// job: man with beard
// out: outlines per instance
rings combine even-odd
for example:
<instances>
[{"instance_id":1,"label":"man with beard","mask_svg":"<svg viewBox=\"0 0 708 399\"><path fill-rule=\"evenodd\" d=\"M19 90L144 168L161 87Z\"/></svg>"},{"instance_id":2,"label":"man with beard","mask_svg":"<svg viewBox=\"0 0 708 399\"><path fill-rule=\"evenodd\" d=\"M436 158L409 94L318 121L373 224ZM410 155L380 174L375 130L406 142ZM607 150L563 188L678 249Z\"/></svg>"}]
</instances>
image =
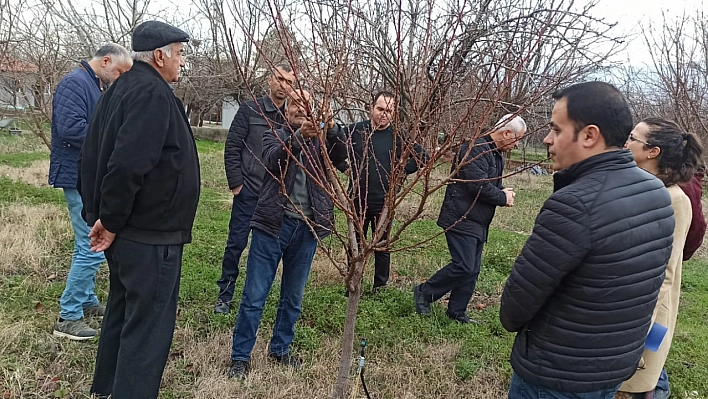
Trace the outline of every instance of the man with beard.
<instances>
[{"instance_id":1,"label":"man with beard","mask_svg":"<svg viewBox=\"0 0 708 399\"><path fill-rule=\"evenodd\" d=\"M348 131L351 148L350 159L351 164L353 199L355 207L363 219L363 227L364 235L370 227L373 235L376 230L390 188L392 172L406 149L409 155L404 168L404 174L416 173L419 165L427 162L428 156L422 146L413 142L405 132L395 129L392 124L396 108L395 94L388 91L380 91L374 95L370 111L370 119L350 125ZM373 291L375 292L386 286L390 273L390 253L386 251L376 251L374 257L375 274L374 272ZM381 240L387 239L390 226L387 226Z\"/></svg>"},{"instance_id":2,"label":"man with beard","mask_svg":"<svg viewBox=\"0 0 708 399\"><path fill-rule=\"evenodd\" d=\"M83 207L77 187L78 172L77 163L88 129L89 122L96 104L104 90L122 74L131 68L133 61L126 49L116 44L111 43L101 46L90 61L82 61L78 67L64 77L58 84L52 101L51 148L49 178L49 185L63 189L74 233L74 247L71 266L64 291L60 301L61 309L59 319L55 324L53 335L79 341L93 338L98 332L87 324L84 317L103 317L105 310L94 293L96 273L105 259L103 252L91 252L88 238L89 228L81 216Z\"/></svg>"}]
</instances>

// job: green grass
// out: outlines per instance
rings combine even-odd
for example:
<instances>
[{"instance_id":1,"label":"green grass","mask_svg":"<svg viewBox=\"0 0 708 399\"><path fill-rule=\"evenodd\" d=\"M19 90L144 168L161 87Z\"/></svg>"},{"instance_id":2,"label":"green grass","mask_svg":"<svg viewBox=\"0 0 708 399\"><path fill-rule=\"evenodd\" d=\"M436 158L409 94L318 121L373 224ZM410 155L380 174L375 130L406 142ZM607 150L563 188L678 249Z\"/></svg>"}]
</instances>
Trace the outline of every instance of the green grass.
<instances>
[{"instance_id":1,"label":"green grass","mask_svg":"<svg viewBox=\"0 0 708 399\"><path fill-rule=\"evenodd\" d=\"M0 154L0 165L4 165L12 167L26 167L30 166L34 162L40 160L49 160L49 153L45 152L21 152L23 153L5 154Z\"/></svg>"},{"instance_id":2,"label":"green grass","mask_svg":"<svg viewBox=\"0 0 708 399\"><path fill-rule=\"evenodd\" d=\"M446 318L444 304L434 304L431 318L420 317L415 312L410 288L450 261L444 237L440 235L422 247L392 254L393 276L390 289L371 295L372 266L367 271L356 330L356 339L367 338L368 387L381 398L412 397L452 397L475 391L480 383L496 384L495 393L485 397L502 397L511 372L508 360L514 336L503 329L498 318L498 299L505 280L532 227L536 213L551 191L550 178L518 176L504 182L517 190L516 207L499 209L484 252L482 270L470 311L472 317L482 323L477 327L457 324ZM297 325L294 350L311 363L301 373L267 377L261 375L244 386L226 380L221 371L227 361L235 311L228 317L212 313L230 215L230 197L223 174L223 144L199 141L198 146L202 163L203 188L193 231L193 243L185 247L180 295L180 312L172 353L184 353L168 364L161 398L188 398L205 385L217 384L223 395L198 397L273 397L274 391L299 388L302 396L321 397L322 388L334 380L335 369L317 365L340 357L337 348L347 302L340 281L327 268L321 255L306 288L302 316ZM97 340L77 344L52 338L49 334L59 311L58 300L62 293L71 255L71 239L60 242L61 254L47 254L47 274L0 274L0 335L0 381L0 388L23 386L22 397L52 397L55 391L47 392L37 385L37 375L60 376L60 387L75 397L84 397L90 384ZM676 335L667 365L675 397L682 398L695 390L702 399L708 396L708 283L708 262L703 258L685 263L681 307ZM37 187L0 177L0 209L14 203L35 206L50 203L65 211L61 190ZM416 221L402 236L399 248L440 232L433 218ZM259 334L259 342L268 342L276 311L280 284L276 281L267 301ZM0 156L0 162L20 167L47 154L30 150L23 154ZM108 286L106 268L102 268L97 277L97 293L102 300L106 299ZM243 288L246 255L244 254L235 297L236 304ZM201 346L211 348L207 361L195 354Z\"/></svg>"}]
</instances>

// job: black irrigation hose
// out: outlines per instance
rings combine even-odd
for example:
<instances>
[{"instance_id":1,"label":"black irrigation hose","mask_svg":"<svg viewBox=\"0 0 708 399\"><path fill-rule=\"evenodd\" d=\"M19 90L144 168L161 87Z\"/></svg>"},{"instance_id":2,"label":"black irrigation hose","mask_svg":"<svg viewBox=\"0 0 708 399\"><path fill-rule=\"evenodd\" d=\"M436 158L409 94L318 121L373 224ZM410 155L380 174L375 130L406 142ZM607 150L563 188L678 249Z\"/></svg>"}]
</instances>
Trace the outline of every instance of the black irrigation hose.
<instances>
[{"instance_id":1,"label":"black irrigation hose","mask_svg":"<svg viewBox=\"0 0 708 399\"><path fill-rule=\"evenodd\" d=\"M362 385L363 388L366 395L367 399L371 399L370 395L366 386L366 384L364 378L364 370L363 367L360 373L360 377Z\"/></svg>"},{"instance_id":2,"label":"black irrigation hose","mask_svg":"<svg viewBox=\"0 0 708 399\"><path fill-rule=\"evenodd\" d=\"M371 398L365 383L364 376L365 365L364 363L365 355L366 339L362 338L361 342L360 359L360 365L359 374L362 385L363 388L366 395L367 399L371 399Z\"/></svg>"}]
</instances>

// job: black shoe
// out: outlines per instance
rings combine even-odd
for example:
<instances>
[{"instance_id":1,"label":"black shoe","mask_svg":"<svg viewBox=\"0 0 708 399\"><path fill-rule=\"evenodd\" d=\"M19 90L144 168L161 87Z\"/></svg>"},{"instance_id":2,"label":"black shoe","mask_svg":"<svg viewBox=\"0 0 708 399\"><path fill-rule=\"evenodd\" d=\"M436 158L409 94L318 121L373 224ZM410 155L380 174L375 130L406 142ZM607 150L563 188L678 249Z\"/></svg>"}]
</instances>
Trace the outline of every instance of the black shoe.
<instances>
[{"instance_id":1,"label":"black shoe","mask_svg":"<svg viewBox=\"0 0 708 399\"><path fill-rule=\"evenodd\" d=\"M470 318L468 314L465 312L458 314L454 315L446 312L447 317L454 321L464 324L470 324L479 325L479 322L476 321Z\"/></svg>"},{"instance_id":2,"label":"black shoe","mask_svg":"<svg viewBox=\"0 0 708 399\"><path fill-rule=\"evenodd\" d=\"M302 360L297 357L292 356L288 353L281 355L277 355L270 352L269 357L270 360L284 366L289 366L297 370L301 368L302 364Z\"/></svg>"},{"instance_id":3,"label":"black shoe","mask_svg":"<svg viewBox=\"0 0 708 399\"><path fill-rule=\"evenodd\" d=\"M425 299L423 294L420 290L421 285L416 285L414 288L414 299L416 311L419 314L426 316L430 316L431 312L430 306L430 302Z\"/></svg>"},{"instance_id":4,"label":"black shoe","mask_svg":"<svg viewBox=\"0 0 708 399\"><path fill-rule=\"evenodd\" d=\"M376 286L372 288L372 294L377 294L381 292L386 290L388 287L385 283L384 285Z\"/></svg>"},{"instance_id":5,"label":"black shoe","mask_svg":"<svg viewBox=\"0 0 708 399\"><path fill-rule=\"evenodd\" d=\"M216 304L214 308L214 313L219 314L226 314L230 313L230 302L226 302L219 299Z\"/></svg>"},{"instance_id":6,"label":"black shoe","mask_svg":"<svg viewBox=\"0 0 708 399\"><path fill-rule=\"evenodd\" d=\"M240 360L232 361L228 371L228 378L244 379L250 369L249 362Z\"/></svg>"}]
</instances>

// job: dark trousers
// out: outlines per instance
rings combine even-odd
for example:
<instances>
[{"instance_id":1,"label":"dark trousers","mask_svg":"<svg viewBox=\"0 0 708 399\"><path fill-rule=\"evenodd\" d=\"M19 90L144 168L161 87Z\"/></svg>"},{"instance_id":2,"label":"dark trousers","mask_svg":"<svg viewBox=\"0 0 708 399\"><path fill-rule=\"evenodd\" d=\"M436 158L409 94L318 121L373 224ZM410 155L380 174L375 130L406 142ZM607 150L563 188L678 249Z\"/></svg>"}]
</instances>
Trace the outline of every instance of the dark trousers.
<instances>
[{"instance_id":1,"label":"dark trousers","mask_svg":"<svg viewBox=\"0 0 708 399\"><path fill-rule=\"evenodd\" d=\"M384 286L387 284L390 274L390 252L380 252L376 251L374 255L374 261L375 271L373 284L373 288ZM363 231L366 234L371 227L371 234L373 236L381 214L381 209L367 209L364 221ZM388 239L390 227L388 225L382 239L384 240ZM361 238L357 237L360 242Z\"/></svg>"},{"instance_id":2,"label":"dark trousers","mask_svg":"<svg viewBox=\"0 0 708 399\"><path fill-rule=\"evenodd\" d=\"M451 262L437 272L420 287L421 293L432 302L437 300L450 291L450 297L447 311L449 315L456 316L464 313L473 294L480 271L483 246L484 242L480 239L451 231L445 233L449 251L451 256Z\"/></svg>"},{"instance_id":3,"label":"dark trousers","mask_svg":"<svg viewBox=\"0 0 708 399\"><path fill-rule=\"evenodd\" d=\"M118 236L109 249L105 251L110 273L109 295L98 347L95 372L91 392L101 396L112 395L112 399L146 399L157 398L162 376L172 341L176 318L183 245L148 245L124 239Z\"/></svg>"},{"instance_id":4,"label":"dark trousers","mask_svg":"<svg viewBox=\"0 0 708 399\"><path fill-rule=\"evenodd\" d=\"M229 232L222 262L222 273L221 277L217 282L219 289L218 299L224 302L230 302L233 298L235 283L239 274L239 267L240 258L248 243L248 239L250 231L250 222L256 207L259 195L255 194L244 185L240 193L233 198L231 217L229 225Z\"/></svg>"}]
</instances>

